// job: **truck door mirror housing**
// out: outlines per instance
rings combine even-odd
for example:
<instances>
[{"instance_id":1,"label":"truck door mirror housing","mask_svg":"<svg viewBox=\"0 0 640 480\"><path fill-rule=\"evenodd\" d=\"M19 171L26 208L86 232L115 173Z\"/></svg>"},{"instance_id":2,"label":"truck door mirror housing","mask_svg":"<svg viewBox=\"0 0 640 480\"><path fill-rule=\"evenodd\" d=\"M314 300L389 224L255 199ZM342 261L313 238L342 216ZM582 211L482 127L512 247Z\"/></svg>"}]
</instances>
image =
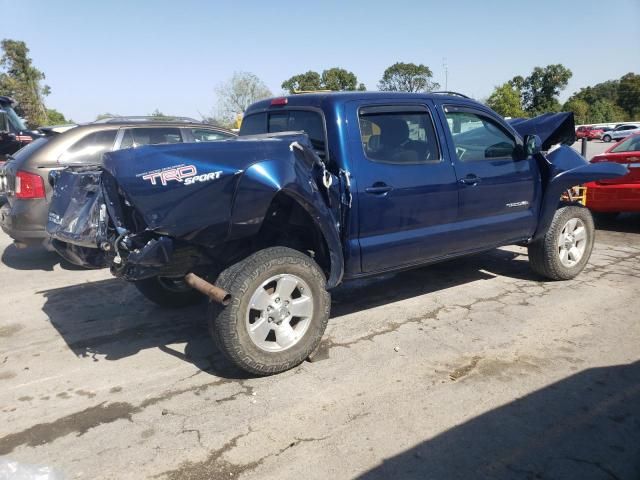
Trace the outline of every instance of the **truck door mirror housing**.
<instances>
[{"instance_id":1,"label":"truck door mirror housing","mask_svg":"<svg viewBox=\"0 0 640 480\"><path fill-rule=\"evenodd\" d=\"M540 153L542 145L542 141L538 135L526 135L524 139L524 148L526 157L528 157Z\"/></svg>"},{"instance_id":2,"label":"truck door mirror housing","mask_svg":"<svg viewBox=\"0 0 640 480\"><path fill-rule=\"evenodd\" d=\"M6 134L10 132L9 123L9 119L7 113L4 111L0 110L0 134Z\"/></svg>"}]
</instances>

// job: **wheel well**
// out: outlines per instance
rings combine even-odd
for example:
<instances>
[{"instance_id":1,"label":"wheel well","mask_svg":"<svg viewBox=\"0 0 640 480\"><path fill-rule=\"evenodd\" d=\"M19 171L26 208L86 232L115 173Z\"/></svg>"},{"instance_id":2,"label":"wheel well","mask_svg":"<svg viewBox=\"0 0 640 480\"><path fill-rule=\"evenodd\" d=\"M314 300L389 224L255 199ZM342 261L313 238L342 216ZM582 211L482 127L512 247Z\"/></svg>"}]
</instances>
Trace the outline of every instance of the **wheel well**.
<instances>
[{"instance_id":1,"label":"wheel well","mask_svg":"<svg viewBox=\"0 0 640 480\"><path fill-rule=\"evenodd\" d=\"M252 236L228 242L208 251L207 256L215 267L215 271L219 272L260 250L270 247L281 246L292 248L310 256L316 261L328 279L331 272L331 263L328 246L321 231L308 212L295 200L287 194L279 193L273 200L265 216L262 224L258 232Z\"/></svg>"},{"instance_id":2,"label":"wheel well","mask_svg":"<svg viewBox=\"0 0 640 480\"><path fill-rule=\"evenodd\" d=\"M331 270L331 263L327 243L320 229L306 209L290 196L280 193L273 200L256 238L257 250L273 246L286 246L310 255L318 264L328 278Z\"/></svg>"}]
</instances>

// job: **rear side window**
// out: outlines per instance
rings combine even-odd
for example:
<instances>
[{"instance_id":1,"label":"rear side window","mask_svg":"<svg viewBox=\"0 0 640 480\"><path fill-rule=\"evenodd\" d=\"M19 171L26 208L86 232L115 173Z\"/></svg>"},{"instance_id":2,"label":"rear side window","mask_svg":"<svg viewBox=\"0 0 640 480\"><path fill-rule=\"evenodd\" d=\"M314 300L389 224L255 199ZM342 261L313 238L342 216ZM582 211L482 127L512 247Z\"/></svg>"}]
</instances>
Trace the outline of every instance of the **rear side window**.
<instances>
[{"instance_id":1,"label":"rear side window","mask_svg":"<svg viewBox=\"0 0 640 480\"><path fill-rule=\"evenodd\" d=\"M267 133L266 122L266 113L259 113L244 117L242 121L239 134L242 135L249 135L262 134Z\"/></svg>"},{"instance_id":2,"label":"rear side window","mask_svg":"<svg viewBox=\"0 0 640 480\"><path fill-rule=\"evenodd\" d=\"M289 131L302 131L307 134L314 149L319 155L324 155L325 151L325 131L323 119L320 113L315 111L303 110L283 110L275 112L260 113L248 116L243 119L240 131L240 135L246 135L270 133Z\"/></svg>"},{"instance_id":3,"label":"rear side window","mask_svg":"<svg viewBox=\"0 0 640 480\"><path fill-rule=\"evenodd\" d=\"M503 130L496 121L485 116L465 111L446 111L447 123L451 132L458 159L463 162L489 160L509 158L514 159L516 151L516 143L513 137Z\"/></svg>"},{"instance_id":4,"label":"rear side window","mask_svg":"<svg viewBox=\"0 0 640 480\"><path fill-rule=\"evenodd\" d=\"M107 130L92 133L84 137L71 146L61 155L60 160L64 162L75 163L83 163L92 164L101 163L103 154L112 150L117 132L117 130Z\"/></svg>"},{"instance_id":5,"label":"rear side window","mask_svg":"<svg viewBox=\"0 0 640 480\"><path fill-rule=\"evenodd\" d=\"M157 127L155 128L130 128L125 130L120 147L122 149L146 145L169 144L182 143L183 139L179 128L163 127Z\"/></svg>"},{"instance_id":6,"label":"rear side window","mask_svg":"<svg viewBox=\"0 0 640 480\"><path fill-rule=\"evenodd\" d=\"M230 137L231 135L219 131L199 128L190 129L193 136L195 142L207 142L225 139Z\"/></svg>"},{"instance_id":7,"label":"rear side window","mask_svg":"<svg viewBox=\"0 0 640 480\"><path fill-rule=\"evenodd\" d=\"M437 140L430 114L425 108L415 107L371 107L361 109L359 113L359 121L362 145L367 158L375 162L402 164L439 163L440 157Z\"/></svg>"}]
</instances>

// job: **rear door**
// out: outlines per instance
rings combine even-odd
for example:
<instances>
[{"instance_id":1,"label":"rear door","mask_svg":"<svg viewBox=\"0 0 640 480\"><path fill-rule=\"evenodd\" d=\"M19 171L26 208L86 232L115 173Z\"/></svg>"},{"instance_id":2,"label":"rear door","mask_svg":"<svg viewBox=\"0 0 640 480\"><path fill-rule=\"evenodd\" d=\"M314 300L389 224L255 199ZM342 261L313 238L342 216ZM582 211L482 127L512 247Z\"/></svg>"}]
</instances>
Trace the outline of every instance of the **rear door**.
<instances>
[{"instance_id":1,"label":"rear door","mask_svg":"<svg viewBox=\"0 0 640 480\"><path fill-rule=\"evenodd\" d=\"M362 105L360 101L347 104L347 123L355 127L349 129L349 150L355 169L359 238L362 271L368 273L387 270L405 265L418 264L447 254L450 235L449 224L456 220L458 197L455 173L446 152L438 142L443 130L433 120L432 101L412 103L395 103L387 101Z\"/></svg>"},{"instance_id":2,"label":"rear door","mask_svg":"<svg viewBox=\"0 0 640 480\"><path fill-rule=\"evenodd\" d=\"M539 184L539 173L534 158L522 159L522 141L504 122L489 112L468 105L445 104L439 111L447 127L448 146L454 161L459 188L458 230L456 240L452 246L456 251L472 251L529 238L535 230L538 208Z\"/></svg>"}]
</instances>

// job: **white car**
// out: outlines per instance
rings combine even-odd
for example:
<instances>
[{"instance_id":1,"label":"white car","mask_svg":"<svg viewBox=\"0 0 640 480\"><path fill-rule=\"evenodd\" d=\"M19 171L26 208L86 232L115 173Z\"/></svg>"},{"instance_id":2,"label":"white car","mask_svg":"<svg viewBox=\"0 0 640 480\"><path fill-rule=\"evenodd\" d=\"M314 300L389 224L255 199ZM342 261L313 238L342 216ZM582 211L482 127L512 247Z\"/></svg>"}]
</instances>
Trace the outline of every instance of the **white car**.
<instances>
[{"instance_id":1,"label":"white car","mask_svg":"<svg viewBox=\"0 0 640 480\"><path fill-rule=\"evenodd\" d=\"M619 140L624 138L632 134L640 132L640 126L636 125L622 124L624 125L619 125L613 129L608 131L605 131L601 137L604 142L609 142L613 140Z\"/></svg>"}]
</instances>

